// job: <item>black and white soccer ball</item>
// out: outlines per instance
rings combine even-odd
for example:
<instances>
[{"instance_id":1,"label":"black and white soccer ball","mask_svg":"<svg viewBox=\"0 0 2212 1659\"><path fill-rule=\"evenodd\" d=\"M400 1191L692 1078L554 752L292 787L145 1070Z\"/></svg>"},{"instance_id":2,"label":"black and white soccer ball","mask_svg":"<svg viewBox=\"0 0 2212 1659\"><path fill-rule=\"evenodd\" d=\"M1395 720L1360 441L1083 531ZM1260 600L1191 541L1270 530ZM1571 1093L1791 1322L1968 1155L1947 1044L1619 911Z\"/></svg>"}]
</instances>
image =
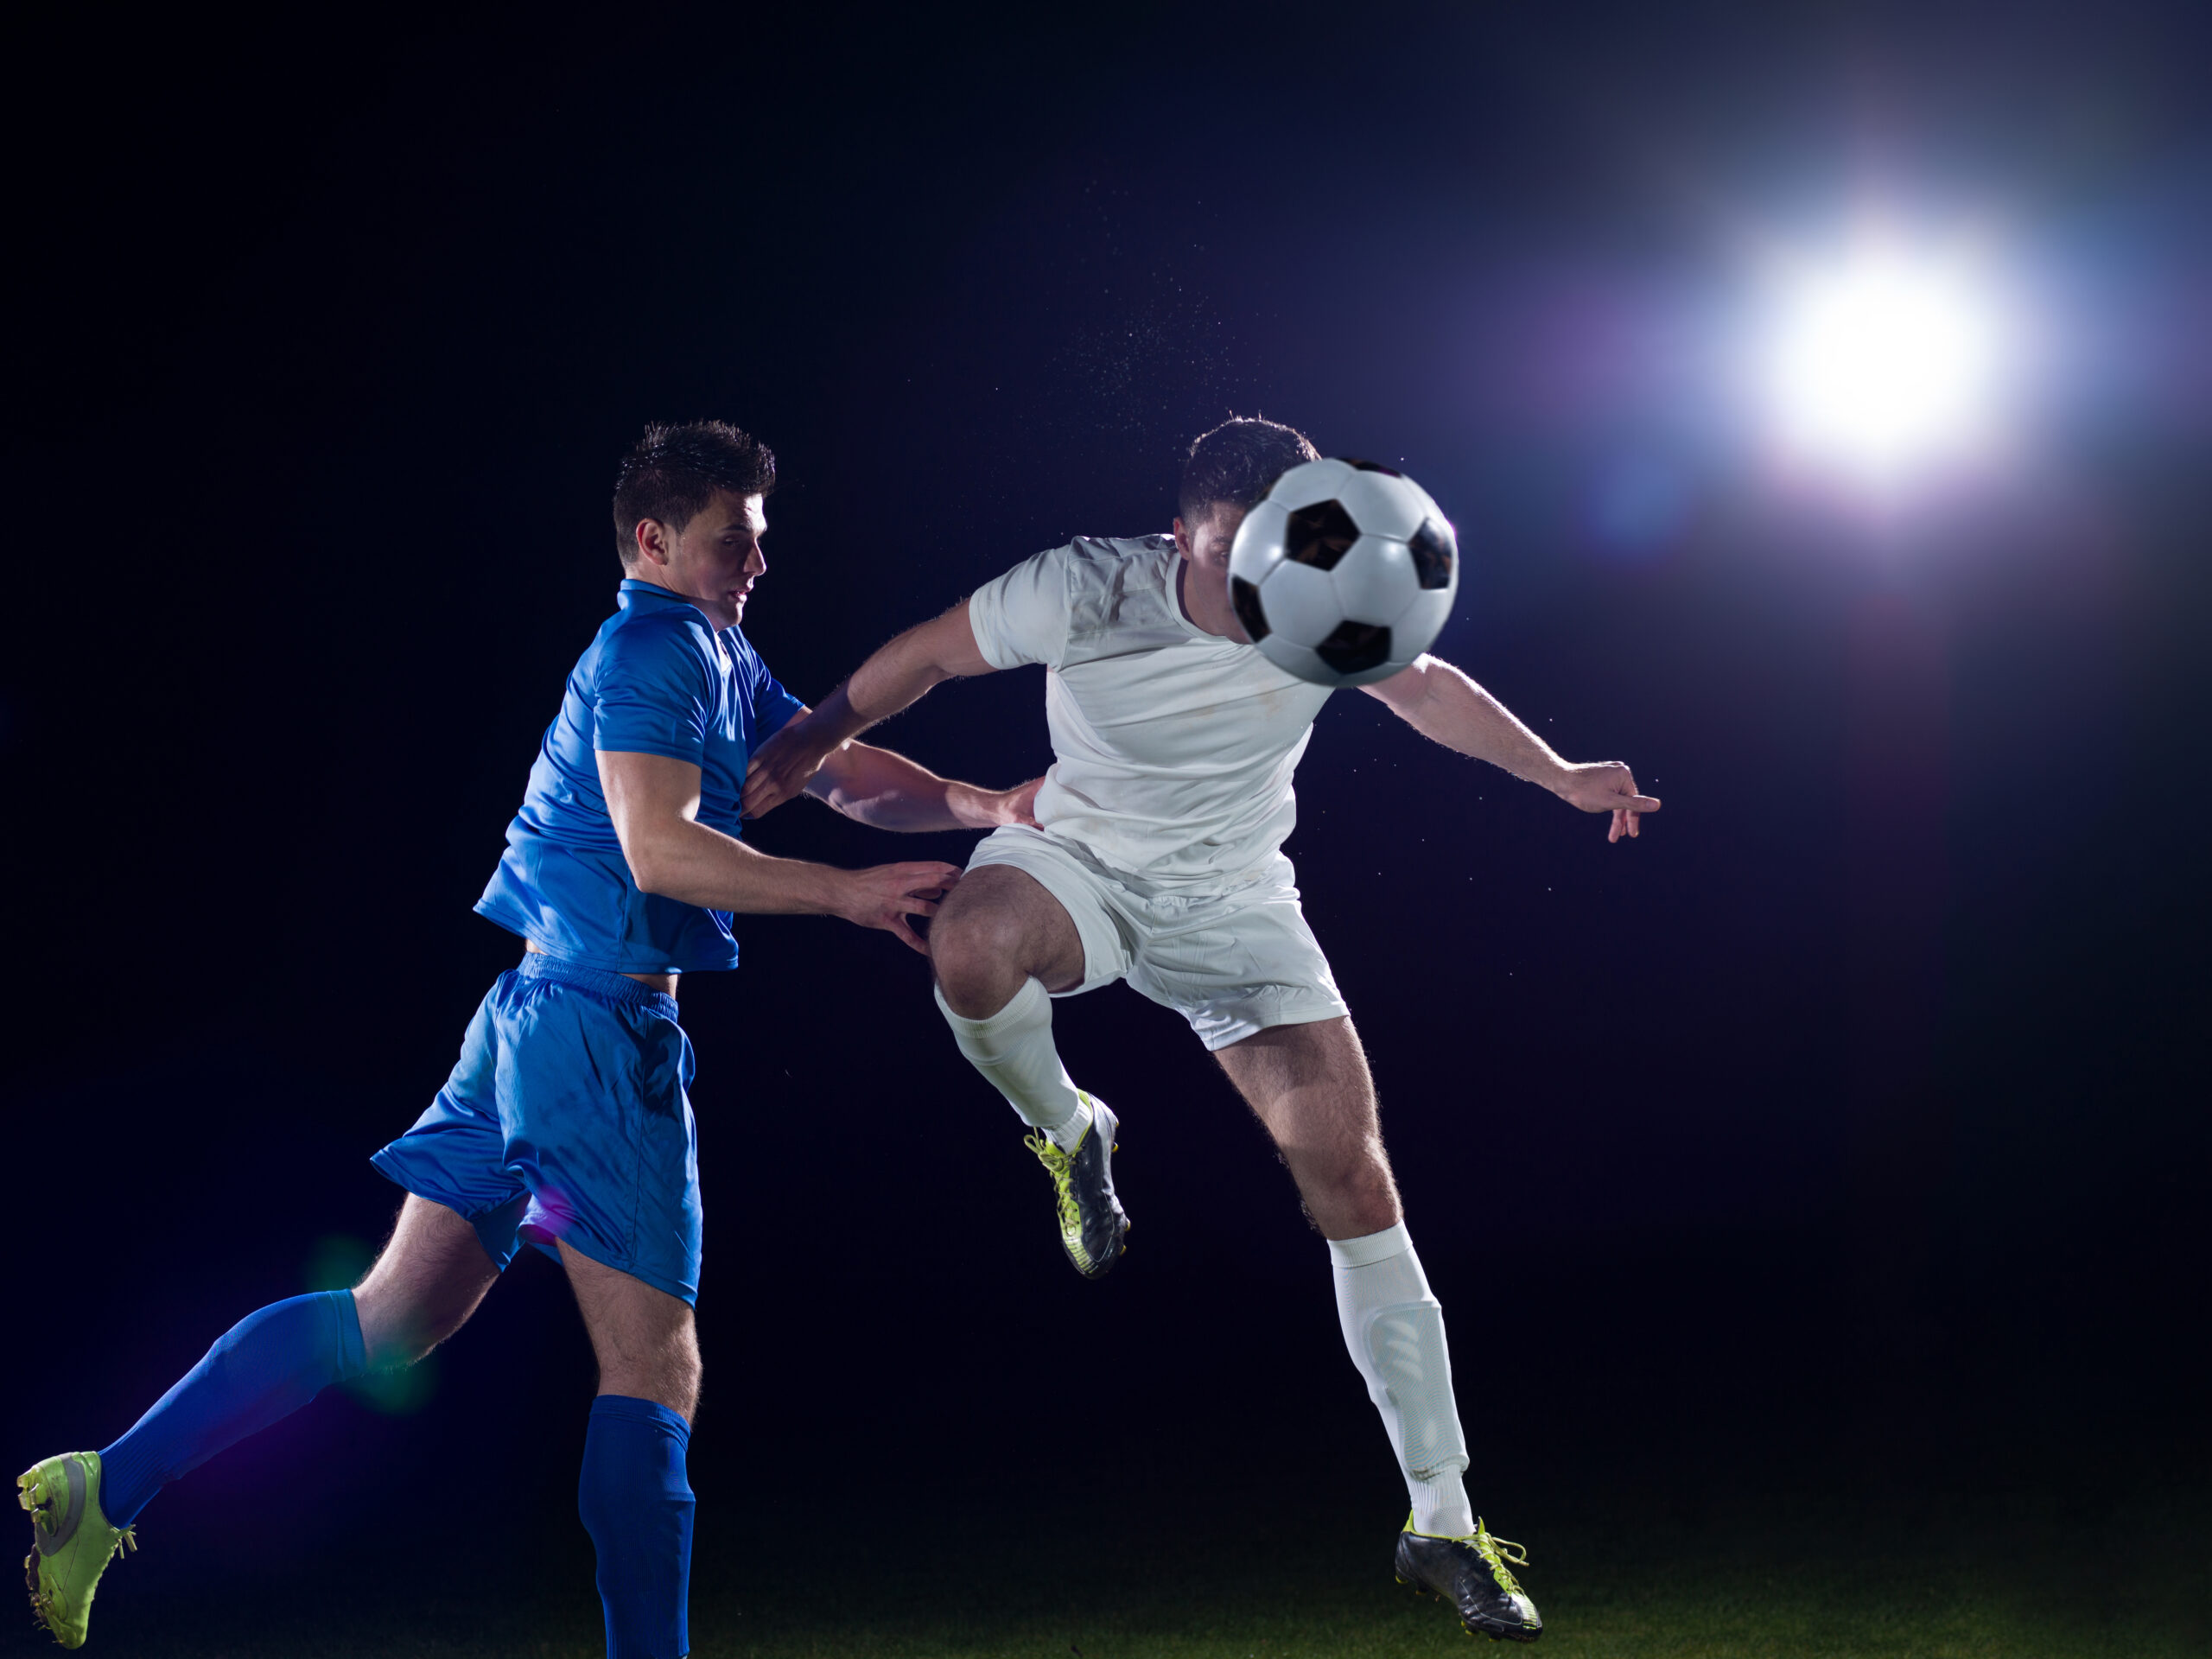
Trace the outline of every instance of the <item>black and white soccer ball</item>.
<instances>
[{"instance_id":1,"label":"black and white soccer ball","mask_svg":"<svg viewBox=\"0 0 2212 1659\"><path fill-rule=\"evenodd\" d=\"M1301 679L1329 686L1356 686L1383 679L1408 666L1433 642L1451 612L1458 585L1459 559L1454 531L1428 493L1404 475L1367 461L1323 459L1289 468L1247 515L1233 540L1230 565L1231 601L1243 628L1267 658Z\"/></svg>"}]
</instances>

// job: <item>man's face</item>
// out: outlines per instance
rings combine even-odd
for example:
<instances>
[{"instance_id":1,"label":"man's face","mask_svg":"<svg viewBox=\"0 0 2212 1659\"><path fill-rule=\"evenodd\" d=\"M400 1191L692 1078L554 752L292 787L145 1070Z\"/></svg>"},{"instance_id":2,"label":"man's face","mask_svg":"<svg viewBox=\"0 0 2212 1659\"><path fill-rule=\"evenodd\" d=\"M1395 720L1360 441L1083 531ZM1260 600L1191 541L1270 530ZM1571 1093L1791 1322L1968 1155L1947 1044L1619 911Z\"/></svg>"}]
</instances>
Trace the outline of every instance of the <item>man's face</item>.
<instances>
[{"instance_id":1,"label":"man's face","mask_svg":"<svg viewBox=\"0 0 2212 1659\"><path fill-rule=\"evenodd\" d=\"M1249 645L1250 639L1235 617L1229 598L1229 562L1235 537L1246 514L1245 510L1229 503L1212 503L1195 522L1177 518L1173 529L1179 550L1189 567L1185 599L1194 620L1236 642Z\"/></svg>"},{"instance_id":2,"label":"man's face","mask_svg":"<svg viewBox=\"0 0 2212 1659\"><path fill-rule=\"evenodd\" d=\"M651 521L639 526L639 558L653 567L648 577L690 601L709 617L718 630L741 621L750 591L767 567L760 544L767 527L761 495L741 496L718 490L711 501L677 533Z\"/></svg>"}]
</instances>

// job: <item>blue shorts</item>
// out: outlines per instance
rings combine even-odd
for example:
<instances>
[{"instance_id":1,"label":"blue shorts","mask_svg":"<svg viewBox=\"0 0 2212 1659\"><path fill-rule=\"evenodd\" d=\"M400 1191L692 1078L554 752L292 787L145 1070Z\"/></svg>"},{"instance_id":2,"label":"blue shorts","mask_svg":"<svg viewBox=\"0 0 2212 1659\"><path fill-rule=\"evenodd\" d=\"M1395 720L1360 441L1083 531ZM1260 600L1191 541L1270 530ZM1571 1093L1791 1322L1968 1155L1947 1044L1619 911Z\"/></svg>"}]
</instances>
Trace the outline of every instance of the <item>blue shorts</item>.
<instances>
[{"instance_id":1,"label":"blue shorts","mask_svg":"<svg viewBox=\"0 0 2212 1659\"><path fill-rule=\"evenodd\" d=\"M504 1271L524 1240L556 1256L556 1242L695 1304L701 1262L701 1210L696 1126L685 1089L694 1075L693 1054L673 1000L630 978L531 953L517 969L502 974L474 1014L448 1082L411 1128L372 1158L377 1169L409 1192L450 1208L471 1222L493 1262Z\"/></svg>"}]
</instances>

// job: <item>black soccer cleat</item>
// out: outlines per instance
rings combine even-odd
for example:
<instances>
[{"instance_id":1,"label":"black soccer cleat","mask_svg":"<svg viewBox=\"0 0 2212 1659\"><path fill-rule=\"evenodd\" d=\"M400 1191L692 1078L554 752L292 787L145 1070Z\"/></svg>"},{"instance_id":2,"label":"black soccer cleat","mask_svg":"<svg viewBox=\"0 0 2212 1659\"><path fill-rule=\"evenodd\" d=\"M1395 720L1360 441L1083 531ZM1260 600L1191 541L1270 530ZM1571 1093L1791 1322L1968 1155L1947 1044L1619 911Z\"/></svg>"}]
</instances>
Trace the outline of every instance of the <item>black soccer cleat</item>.
<instances>
[{"instance_id":1,"label":"black soccer cleat","mask_svg":"<svg viewBox=\"0 0 2212 1659\"><path fill-rule=\"evenodd\" d=\"M1496 1640L1536 1641L1542 1634L1542 1621L1529 1596L1520 1587L1506 1564L1528 1565L1522 1547L1490 1535L1479 1518L1474 1533L1462 1538L1446 1538L1414 1532L1410 1516L1396 1543L1395 1568L1398 1582L1410 1586L1417 1595L1433 1595L1453 1604L1467 1632Z\"/></svg>"},{"instance_id":2,"label":"black soccer cleat","mask_svg":"<svg viewBox=\"0 0 2212 1659\"><path fill-rule=\"evenodd\" d=\"M1119 1120L1104 1103L1083 1093L1092 1111L1092 1122L1073 1154L1065 1153L1046 1135L1032 1133L1024 1142L1044 1165L1054 1181L1059 1230L1065 1251L1077 1271L1090 1280L1103 1277L1121 1256L1129 1223L1115 1192L1109 1166Z\"/></svg>"}]
</instances>

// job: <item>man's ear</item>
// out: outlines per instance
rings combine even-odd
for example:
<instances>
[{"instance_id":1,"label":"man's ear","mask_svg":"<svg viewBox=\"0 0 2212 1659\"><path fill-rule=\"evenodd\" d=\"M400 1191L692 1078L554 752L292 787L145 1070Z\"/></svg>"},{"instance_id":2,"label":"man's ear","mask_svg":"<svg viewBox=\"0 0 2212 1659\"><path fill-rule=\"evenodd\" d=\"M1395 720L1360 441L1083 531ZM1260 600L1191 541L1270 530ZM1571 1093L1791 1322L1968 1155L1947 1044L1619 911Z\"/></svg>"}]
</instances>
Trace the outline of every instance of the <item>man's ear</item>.
<instances>
[{"instance_id":1,"label":"man's ear","mask_svg":"<svg viewBox=\"0 0 2212 1659\"><path fill-rule=\"evenodd\" d=\"M662 567L668 565L671 556L673 537L670 535L665 525L652 518L640 518L633 531L633 543L637 563L649 563Z\"/></svg>"},{"instance_id":2,"label":"man's ear","mask_svg":"<svg viewBox=\"0 0 2212 1659\"><path fill-rule=\"evenodd\" d=\"M1184 523L1179 514L1173 521L1173 538L1179 552L1186 561L1192 556L1192 540Z\"/></svg>"}]
</instances>

